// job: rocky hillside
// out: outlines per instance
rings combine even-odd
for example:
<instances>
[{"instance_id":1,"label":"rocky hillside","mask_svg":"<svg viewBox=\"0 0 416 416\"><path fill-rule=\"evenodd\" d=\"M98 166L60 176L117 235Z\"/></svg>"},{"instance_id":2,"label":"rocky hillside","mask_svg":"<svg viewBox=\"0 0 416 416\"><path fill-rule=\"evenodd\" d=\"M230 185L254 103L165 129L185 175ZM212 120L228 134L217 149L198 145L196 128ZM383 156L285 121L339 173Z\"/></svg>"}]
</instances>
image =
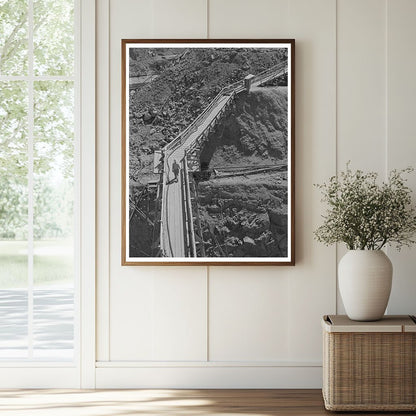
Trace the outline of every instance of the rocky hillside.
<instances>
[{"instance_id":1,"label":"rocky hillside","mask_svg":"<svg viewBox=\"0 0 416 416\"><path fill-rule=\"evenodd\" d=\"M271 172L224 178L216 178L198 183L198 202L207 257L283 257L287 255L287 172ZM236 101L235 107L223 121L203 151L201 160L205 168L210 169L214 168L221 169L251 166L255 168L287 161L287 87L273 87L253 89L249 94L242 94Z\"/></svg>"},{"instance_id":2,"label":"rocky hillside","mask_svg":"<svg viewBox=\"0 0 416 416\"><path fill-rule=\"evenodd\" d=\"M152 151L159 149L172 140L177 134L188 126L224 86L242 79L250 73L256 74L286 59L286 50L266 49L255 51L243 48L222 49L218 48L185 49L163 48L156 49L139 48L130 50L130 77L138 79L138 83L130 86L130 130L129 135L130 157L130 174L132 178L143 183L152 178ZM282 78L281 84L285 85L286 80Z\"/></svg>"},{"instance_id":3,"label":"rocky hillside","mask_svg":"<svg viewBox=\"0 0 416 416\"><path fill-rule=\"evenodd\" d=\"M279 257L287 255L287 181L285 176L277 174L273 175L258 174L243 179L231 178L201 182L198 189L199 193L200 218L203 225L203 233L207 257Z\"/></svg>"},{"instance_id":4,"label":"rocky hillside","mask_svg":"<svg viewBox=\"0 0 416 416\"><path fill-rule=\"evenodd\" d=\"M287 159L287 137L288 133L287 118L287 87L265 88L261 87L251 90L250 94L242 93L236 99L235 106L219 126L216 133L210 138L201 155L201 163L203 167L217 168L230 165L239 166L255 166L278 162Z\"/></svg>"}]
</instances>

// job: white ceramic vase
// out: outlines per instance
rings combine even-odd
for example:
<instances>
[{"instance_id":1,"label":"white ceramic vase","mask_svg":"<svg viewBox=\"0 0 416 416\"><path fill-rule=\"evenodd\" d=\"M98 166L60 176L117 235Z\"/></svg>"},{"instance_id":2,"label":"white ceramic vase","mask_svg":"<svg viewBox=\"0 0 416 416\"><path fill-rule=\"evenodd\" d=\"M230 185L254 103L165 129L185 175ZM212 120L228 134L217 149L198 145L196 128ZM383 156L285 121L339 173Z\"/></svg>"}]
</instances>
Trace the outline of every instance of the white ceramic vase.
<instances>
[{"instance_id":1,"label":"white ceramic vase","mask_svg":"<svg viewBox=\"0 0 416 416\"><path fill-rule=\"evenodd\" d=\"M339 288L346 312L350 319L358 321L374 321L382 318L386 309L390 295L392 283L392 264L390 260L384 252L380 250L350 250L344 256L339 263L338 270Z\"/></svg>"}]
</instances>

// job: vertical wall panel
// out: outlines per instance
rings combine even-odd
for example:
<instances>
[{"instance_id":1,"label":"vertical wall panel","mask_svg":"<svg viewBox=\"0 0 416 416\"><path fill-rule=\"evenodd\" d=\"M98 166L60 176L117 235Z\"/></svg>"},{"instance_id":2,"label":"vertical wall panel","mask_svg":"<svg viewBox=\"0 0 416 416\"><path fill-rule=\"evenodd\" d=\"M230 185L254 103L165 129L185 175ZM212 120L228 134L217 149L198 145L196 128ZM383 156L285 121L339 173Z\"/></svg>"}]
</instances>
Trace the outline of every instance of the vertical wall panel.
<instances>
[{"instance_id":1,"label":"vertical wall panel","mask_svg":"<svg viewBox=\"0 0 416 416\"><path fill-rule=\"evenodd\" d=\"M110 236L109 253L100 253L100 260L110 259L110 360L206 360L206 354L206 271L205 267L182 269L178 267L121 267L121 38L147 38L168 36L172 38L187 37L206 37L206 4L200 1L190 0L174 1L175 7L168 1L134 0L110 0L110 180L109 184L110 194ZM189 21L189 25L184 23L183 16ZM165 289L169 289L171 296L167 296ZM103 124L109 120L102 119Z\"/></svg>"},{"instance_id":2,"label":"vertical wall panel","mask_svg":"<svg viewBox=\"0 0 416 416\"><path fill-rule=\"evenodd\" d=\"M206 0L153 0L152 5L153 12L151 17L152 21L152 34L157 38L206 38L207 26L206 11L207 9Z\"/></svg>"},{"instance_id":3,"label":"vertical wall panel","mask_svg":"<svg viewBox=\"0 0 416 416\"><path fill-rule=\"evenodd\" d=\"M140 270L139 274L136 269L123 270L114 275L114 267L112 267L110 292L110 361L135 360L152 360L154 356L153 347L153 338L154 311L153 282L154 276L157 271L151 270Z\"/></svg>"},{"instance_id":4,"label":"vertical wall panel","mask_svg":"<svg viewBox=\"0 0 416 416\"><path fill-rule=\"evenodd\" d=\"M288 278L273 267L256 268L252 267L229 268L219 267L211 267L209 290L210 295L209 336L209 360L214 361L280 361L287 360L289 355L288 346L289 333L288 310Z\"/></svg>"},{"instance_id":5,"label":"vertical wall panel","mask_svg":"<svg viewBox=\"0 0 416 416\"><path fill-rule=\"evenodd\" d=\"M386 1L374 0L337 0L337 166L338 172L346 169L346 162L351 161L351 168L375 171L383 178L385 174L386 148L386 88ZM338 252L337 263L347 250L344 244L340 244ZM345 313L341 298L338 293L338 313Z\"/></svg>"},{"instance_id":6,"label":"vertical wall panel","mask_svg":"<svg viewBox=\"0 0 416 416\"><path fill-rule=\"evenodd\" d=\"M256 272L246 267L210 268L210 295L209 312L210 358L218 360L231 359L233 349L237 356L243 355L252 359L297 360L321 361L320 316L329 311L335 312L334 257L334 248L326 248L313 242L312 233L320 218L320 197L313 189L313 184L335 172L335 5L332 0L296 0L272 2L264 1L256 2L255 11L251 2L244 2L211 0L209 33L213 37L250 37L250 29L255 28L255 37L296 39L296 249L296 267L256 268ZM258 288L253 303L246 305L246 294L252 286ZM263 314L270 314L270 319L261 319L255 327L255 320ZM231 24L225 20L231 13L235 16ZM247 333L245 345L241 346L239 340ZM270 297L261 295L270 291ZM228 325L229 333L224 334Z\"/></svg>"},{"instance_id":7,"label":"vertical wall panel","mask_svg":"<svg viewBox=\"0 0 416 416\"><path fill-rule=\"evenodd\" d=\"M388 153L388 170L396 168L400 169L410 166L416 167L416 108L415 104L416 96L416 27L415 23L416 11L416 2L412 0L388 0L388 141L387 145ZM392 260L394 269L393 276L393 287L388 309L389 313L401 313L405 314L416 313L416 278L415 274L416 266L416 248L404 249L399 253L394 248L389 249L389 256ZM416 202L416 174L414 171L409 178L408 184L413 190L414 201Z\"/></svg>"},{"instance_id":8,"label":"vertical wall panel","mask_svg":"<svg viewBox=\"0 0 416 416\"><path fill-rule=\"evenodd\" d=\"M207 357L207 341L206 312L207 308L206 299L206 277L205 268L197 267L177 268L171 268L170 273L161 273L158 269L158 275L153 281L153 311L154 318L151 325L153 330L153 359L161 361L205 361Z\"/></svg>"},{"instance_id":9,"label":"vertical wall panel","mask_svg":"<svg viewBox=\"0 0 416 416\"><path fill-rule=\"evenodd\" d=\"M322 181L335 173L336 101L335 89L336 59L336 3L331 0L291 0L289 10L289 32L296 40L296 215L296 236L297 264L294 269L288 271L289 285L289 348L291 360L321 361L321 339L320 320L323 314L335 312L335 248L325 246L313 240L313 232L321 221L322 207L320 195L313 185Z\"/></svg>"},{"instance_id":10,"label":"vertical wall panel","mask_svg":"<svg viewBox=\"0 0 416 416\"><path fill-rule=\"evenodd\" d=\"M112 280L111 299L111 360L120 361L206 361L206 275L203 269L195 267L186 268L174 267L161 268L153 267L139 268L129 268L128 273L119 274L116 281Z\"/></svg>"},{"instance_id":11,"label":"vertical wall panel","mask_svg":"<svg viewBox=\"0 0 416 416\"><path fill-rule=\"evenodd\" d=\"M209 5L209 36L212 38L241 38L245 39L256 38L288 38L287 28L288 22L288 7L290 0L256 0L256 2L236 0L207 0Z\"/></svg>"},{"instance_id":12,"label":"vertical wall panel","mask_svg":"<svg viewBox=\"0 0 416 416\"><path fill-rule=\"evenodd\" d=\"M383 175L385 170L386 108L386 12L385 1L375 0L338 0L337 5L337 117L338 124L337 147L338 170L343 170L350 159L352 168L374 170Z\"/></svg>"},{"instance_id":13,"label":"vertical wall panel","mask_svg":"<svg viewBox=\"0 0 416 416\"><path fill-rule=\"evenodd\" d=\"M226 268L210 267L209 278L209 358L213 361L267 361L288 359L288 313L287 268L277 267L239 267L231 266ZM288 0L273 1L267 0L256 1L255 10L253 3L234 0L227 1L217 0L209 0L209 35L213 38L286 38L290 37L287 31L288 19Z\"/></svg>"}]
</instances>

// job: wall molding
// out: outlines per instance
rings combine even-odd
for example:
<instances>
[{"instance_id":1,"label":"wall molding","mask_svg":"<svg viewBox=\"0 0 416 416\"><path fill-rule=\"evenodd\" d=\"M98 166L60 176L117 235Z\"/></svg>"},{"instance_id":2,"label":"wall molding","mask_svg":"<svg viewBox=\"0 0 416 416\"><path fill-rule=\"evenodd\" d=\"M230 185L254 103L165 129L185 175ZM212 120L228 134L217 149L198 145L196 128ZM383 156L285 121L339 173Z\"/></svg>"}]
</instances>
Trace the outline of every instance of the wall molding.
<instances>
[{"instance_id":1,"label":"wall molding","mask_svg":"<svg viewBox=\"0 0 416 416\"><path fill-rule=\"evenodd\" d=\"M254 367L246 366L239 366L219 367L206 365L202 367L154 367L96 368L96 388L180 388L189 389L202 388L206 389L215 388L223 389L232 388L259 388L263 389L286 388L322 388L322 369L319 365L315 367L307 366L286 367L258 366Z\"/></svg>"},{"instance_id":2,"label":"wall molding","mask_svg":"<svg viewBox=\"0 0 416 416\"><path fill-rule=\"evenodd\" d=\"M202 361L168 361L170 362L162 361L96 361L96 368L192 368L205 368L209 367L230 368L234 368L251 367L255 368L274 367L322 367L322 362L279 361L267 362L245 361L214 361L208 362Z\"/></svg>"}]
</instances>

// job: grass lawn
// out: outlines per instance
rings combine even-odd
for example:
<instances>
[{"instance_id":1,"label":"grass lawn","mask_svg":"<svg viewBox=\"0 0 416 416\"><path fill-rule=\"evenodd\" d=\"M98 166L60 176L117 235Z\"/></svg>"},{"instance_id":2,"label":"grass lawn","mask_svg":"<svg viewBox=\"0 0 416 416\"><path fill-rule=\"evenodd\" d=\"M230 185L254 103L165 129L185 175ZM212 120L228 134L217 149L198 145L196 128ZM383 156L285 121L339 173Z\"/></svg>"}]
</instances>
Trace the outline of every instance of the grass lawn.
<instances>
[{"instance_id":1,"label":"grass lawn","mask_svg":"<svg viewBox=\"0 0 416 416\"><path fill-rule=\"evenodd\" d=\"M73 252L72 241L68 240L51 240L47 241L34 241L34 282L35 286L47 285L66 284L71 283L73 279ZM27 242L19 241L4 240L0 242L0 289L26 287L28 282L27 247Z\"/></svg>"}]
</instances>

